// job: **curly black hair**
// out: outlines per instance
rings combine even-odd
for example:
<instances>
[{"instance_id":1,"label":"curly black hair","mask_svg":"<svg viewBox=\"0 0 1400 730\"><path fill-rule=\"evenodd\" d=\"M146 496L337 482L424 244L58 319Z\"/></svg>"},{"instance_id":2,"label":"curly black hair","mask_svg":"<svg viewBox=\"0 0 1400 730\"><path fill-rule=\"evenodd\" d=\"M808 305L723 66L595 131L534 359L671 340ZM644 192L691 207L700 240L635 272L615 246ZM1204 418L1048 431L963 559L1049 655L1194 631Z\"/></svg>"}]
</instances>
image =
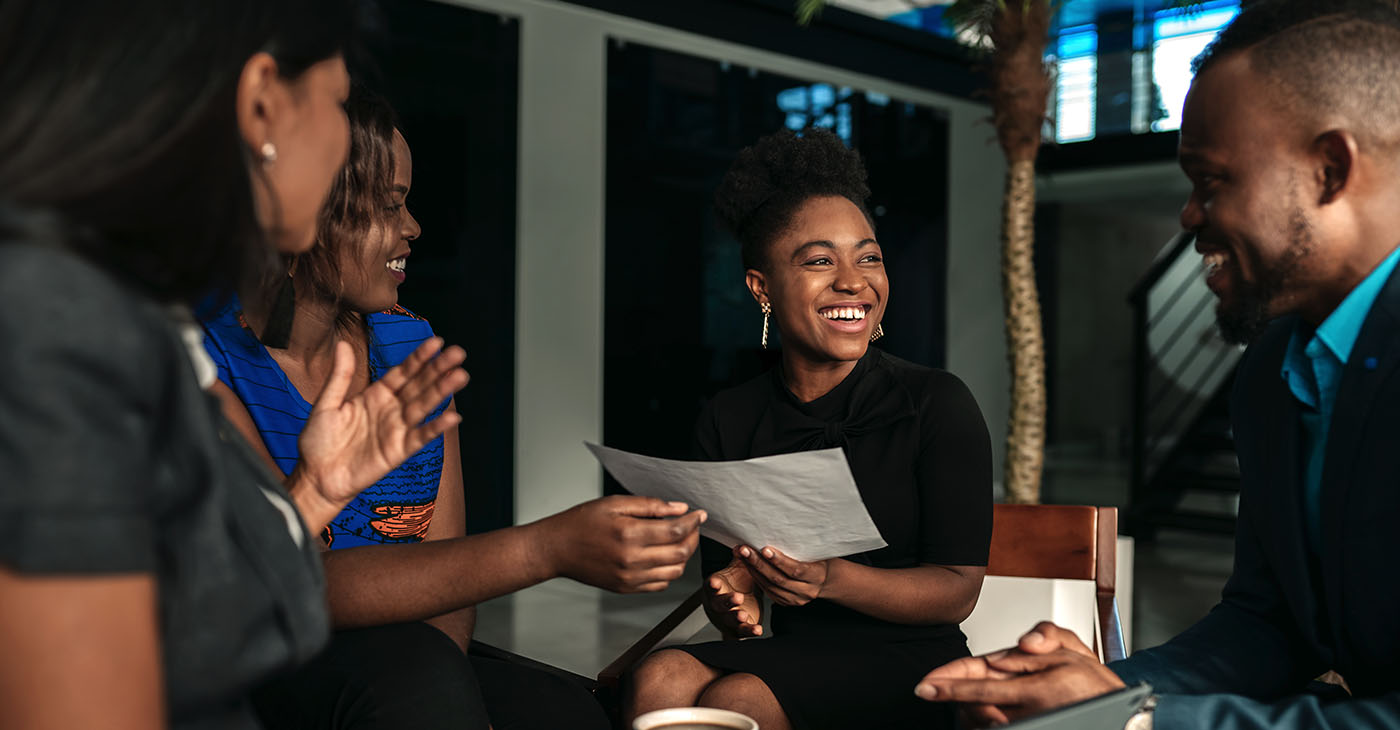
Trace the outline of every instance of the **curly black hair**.
<instances>
[{"instance_id":1,"label":"curly black hair","mask_svg":"<svg viewBox=\"0 0 1400 730\"><path fill-rule=\"evenodd\" d=\"M767 247L789 226L795 210L812 197L840 196L850 200L870 220L865 202L870 195L866 172L859 153L846 147L837 135L827 129L808 127L799 133L786 129L764 137L740 152L715 193L715 208L721 223L740 241L743 265L748 269L765 269Z\"/></svg>"}]
</instances>

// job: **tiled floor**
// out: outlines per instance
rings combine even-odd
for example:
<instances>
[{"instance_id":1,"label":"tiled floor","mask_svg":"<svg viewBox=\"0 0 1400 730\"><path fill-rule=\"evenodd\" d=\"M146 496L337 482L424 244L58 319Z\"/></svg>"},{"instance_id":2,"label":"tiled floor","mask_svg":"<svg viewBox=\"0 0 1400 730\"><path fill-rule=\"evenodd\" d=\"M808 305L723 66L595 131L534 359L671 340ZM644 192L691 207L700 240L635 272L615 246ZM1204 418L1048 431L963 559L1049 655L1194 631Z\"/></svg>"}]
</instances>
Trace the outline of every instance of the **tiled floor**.
<instances>
[{"instance_id":1,"label":"tiled floor","mask_svg":"<svg viewBox=\"0 0 1400 730\"><path fill-rule=\"evenodd\" d=\"M693 559L684 577L660 593L618 595L565 579L558 579L482 604L479 608L475 637L481 641L591 678L621 654L680 603L699 585L698 561Z\"/></svg>"},{"instance_id":2,"label":"tiled floor","mask_svg":"<svg viewBox=\"0 0 1400 730\"><path fill-rule=\"evenodd\" d=\"M561 578L482 605L475 634L479 640L587 676L594 676L676 606L698 585L698 572L693 564L687 576L659 594L618 596ZM1135 590L1132 647L1153 647L1192 624L1214 605L1231 568L1232 542L1229 538L1163 531L1155 543L1136 545Z\"/></svg>"}]
</instances>

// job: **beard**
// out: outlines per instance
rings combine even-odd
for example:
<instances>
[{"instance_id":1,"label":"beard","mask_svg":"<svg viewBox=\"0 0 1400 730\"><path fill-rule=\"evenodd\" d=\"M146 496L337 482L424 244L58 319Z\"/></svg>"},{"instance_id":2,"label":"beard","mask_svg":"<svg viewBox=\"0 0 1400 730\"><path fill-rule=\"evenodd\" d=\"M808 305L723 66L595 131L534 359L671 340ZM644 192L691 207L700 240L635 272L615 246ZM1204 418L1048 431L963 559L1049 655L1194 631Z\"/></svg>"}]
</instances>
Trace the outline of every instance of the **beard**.
<instances>
[{"instance_id":1,"label":"beard","mask_svg":"<svg viewBox=\"0 0 1400 730\"><path fill-rule=\"evenodd\" d=\"M1289 245L1272 265L1264 265L1256 259L1258 276L1254 282L1237 281L1237 290L1229 302L1222 300L1216 307L1216 321L1221 336L1229 344L1248 345L1261 335L1273 318L1272 305L1293 282L1304 260L1314 247L1314 241L1310 225L1301 207L1294 205L1290 213L1288 229Z\"/></svg>"}]
</instances>

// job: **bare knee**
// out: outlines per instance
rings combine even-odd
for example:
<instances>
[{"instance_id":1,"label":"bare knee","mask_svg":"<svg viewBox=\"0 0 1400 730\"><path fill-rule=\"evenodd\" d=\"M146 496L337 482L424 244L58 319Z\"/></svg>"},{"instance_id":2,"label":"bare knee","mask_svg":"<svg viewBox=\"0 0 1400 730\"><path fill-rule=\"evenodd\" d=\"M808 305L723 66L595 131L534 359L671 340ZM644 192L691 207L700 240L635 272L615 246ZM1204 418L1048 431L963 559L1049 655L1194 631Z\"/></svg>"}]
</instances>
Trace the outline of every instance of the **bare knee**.
<instances>
[{"instance_id":1,"label":"bare knee","mask_svg":"<svg viewBox=\"0 0 1400 730\"><path fill-rule=\"evenodd\" d=\"M718 672L682 650L666 649L654 653L638 664L627 677L625 698L628 706L624 708L626 714L633 716L653 709L678 706L693 706L703 690L719 676Z\"/></svg>"},{"instance_id":2,"label":"bare knee","mask_svg":"<svg viewBox=\"0 0 1400 730\"><path fill-rule=\"evenodd\" d=\"M757 704L776 703L776 699L769 687L756 675L745 673L734 673L722 677L710 683L704 690L699 699L699 705L729 709L738 709L742 707L751 707Z\"/></svg>"},{"instance_id":3,"label":"bare knee","mask_svg":"<svg viewBox=\"0 0 1400 730\"><path fill-rule=\"evenodd\" d=\"M736 673L720 678L710 684L702 693L698 701L698 705L736 711L752 717L763 730L791 730L791 722L769 686L754 674Z\"/></svg>"},{"instance_id":4,"label":"bare knee","mask_svg":"<svg viewBox=\"0 0 1400 730\"><path fill-rule=\"evenodd\" d=\"M693 684L700 688L714 679L717 673L685 651L670 649L664 649L647 656L631 673L631 685L639 693L660 686L673 686L679 684Z\"/></svg>"}]
</instances>

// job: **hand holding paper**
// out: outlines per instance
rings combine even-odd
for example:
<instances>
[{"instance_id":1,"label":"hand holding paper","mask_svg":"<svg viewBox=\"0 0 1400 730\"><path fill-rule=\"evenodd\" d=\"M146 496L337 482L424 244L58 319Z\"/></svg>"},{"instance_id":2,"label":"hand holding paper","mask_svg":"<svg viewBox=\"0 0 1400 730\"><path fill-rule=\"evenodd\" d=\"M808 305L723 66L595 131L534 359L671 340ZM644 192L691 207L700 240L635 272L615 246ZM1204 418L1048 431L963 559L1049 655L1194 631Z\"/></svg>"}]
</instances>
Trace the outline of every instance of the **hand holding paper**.
<instances>
[{"instance_id":1,"label":"hand holding paper","mask_svg":"<svg viewBox=\"0 0 1400 730\"><path fill-rule=\"evenodd\" d=\"M828 575L828 561L800 562L769 546L758 550L742 546L737 550L761 588L776 604L787 606L801 606L820 596Z\"/></svg>"},{"instance_id":2,"label":"hand holding paper","mask_svg":"<svg viewBox=\"0 0 1400 730\"><path fill-rule=\"evenodd\" d=\"M585 444L600 462L631 493L686 503L706 511L709 517L700 533L725 545L773 546L797 561L812 562L876 549L887 546L863 504L843 452L838 449L792 453L738 461L709 462L679 461L646 457L594 444Z\"/></svg>"}]
</instances>

